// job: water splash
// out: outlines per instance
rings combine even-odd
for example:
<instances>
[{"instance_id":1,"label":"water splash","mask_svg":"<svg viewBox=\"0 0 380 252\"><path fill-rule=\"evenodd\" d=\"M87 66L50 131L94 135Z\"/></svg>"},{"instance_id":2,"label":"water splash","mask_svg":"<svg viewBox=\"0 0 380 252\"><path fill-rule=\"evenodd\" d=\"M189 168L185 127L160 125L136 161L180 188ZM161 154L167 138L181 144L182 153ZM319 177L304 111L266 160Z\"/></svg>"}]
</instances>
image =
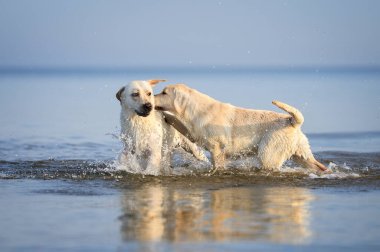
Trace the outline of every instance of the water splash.
<instances>
[{"instance_id":1,"label":"water splash","mask_svg":"<svg viewBox=\"0 0 380 252\"><path fill-rule=\"evenodd\" d=\"M277 170L261 170L259 161L256 157L248 157L231 160L227 160L225 170L218 173L220 174L224 172L237 173L246 173L248 176L258 172L264 173L268 176L281 176L285 175L306 177L310 179L333 179L358 178L380 168L379 157L379 153L352 153L336 152L336 155L332 152L327 152L318 154L323 162L328 163L328 168L332 173L323 173L310 169L298 166L291 161L286 162L283 167ZM177 150L177 151L173 156L169 170L165 175L183 176L206 173L211 169L211 164L194 159L186 152ZM147 174L135 166L135 160L133 160L127 164L128 169L119 165L117 169L125 170L132 173L139 174ZM329 160L332 159L336 159L336 163Z\"/></svg>"},{"instance_id":2,"label":"water splash","mask_svg":"<svg viewBox=\"0 0 380 252\"><path fill-rule=\"evenodd\" d=\"M181 169L184 167L203 167L205 162L200 161L196 159L191 155L179 148L173 148L172 145L167 142L162 143L160 158L151 160L152 153L138 153L134 151L135 147L132 137L124 134L119 135L119 141L123 142L123 149L119 153L115 165L116 170L125 171L134 174L152 175L156 176L161 175L172 175L174 174L179 175L178 171L181 170L184 174L188 174L187 169ZM159 163L154 161L159 160ZM174 171L173 167L177 168ZM155 144L154 142L149 144Z\"/></svg>"},{"instance_id":3,"label":"water splash","mask_svg":"<svg viewBox=\"0 0 380 252\"><path fill-rule=\"evenodd\" d=\"M218 172L212 176L216 179L226 177L233 181L240 176L250 179L257 177L265 177L269 179L293 179L321 181L326 180L355 179L365 179L378 180L380 177L380 153L354 153L330 152L328 153L318 153L319 159L329 167L333 172L329 174L318 173L295 165L291 162L287 162L281 169L273 171L269 170L263 170L258 168L257 159L251 157L228 161L226 170ZM12 161L4 160L0 160L0 179L13 179L24 178L47 179L55 179L59 178L80 180L85 179L109 179L113 180L128 179L133 179L134 176L149 175L134 165L134 161L127 163L127 170L125 164L120 164L119 160L112 158L103 160L80 160L76 159L70 160L49 159L43 160L18 160ZM173 154L169 168L170 172L163 174L167 177L185 177L190 176L203 177L208 175L211 164L197 160L190 154L180 149L176 149Z\"/></svg>"},{"instance_id":4,"label":"water splash","mask_svg":"<svg viewBox=\"0 0 380 252\"><path fill-rule=\"evenodd\" d=\"M354 172L353 173L353 169L345 163L344 164L340 166L332 162L330 162L328 166L328 169L332 171L332 173L324 173L320 174L312 173L309 174L309 178L314 179L335 179L354 178L359 178L361 174Z\"/></svg>"}]
</instances>

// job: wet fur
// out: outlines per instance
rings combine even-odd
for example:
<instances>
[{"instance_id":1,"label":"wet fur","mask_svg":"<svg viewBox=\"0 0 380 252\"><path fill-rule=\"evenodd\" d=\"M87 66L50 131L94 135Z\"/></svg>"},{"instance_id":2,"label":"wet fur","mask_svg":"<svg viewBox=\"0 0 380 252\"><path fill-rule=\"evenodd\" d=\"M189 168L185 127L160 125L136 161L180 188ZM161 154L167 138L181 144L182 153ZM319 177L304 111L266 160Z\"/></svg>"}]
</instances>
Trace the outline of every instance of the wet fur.
<instances>
[{"instance_id":1,"label":"wet fur","mask_svg":"<svg viewBox=\"0 0 380 252\"><path fill-rule=\"evenodd\" d=\"M285 161L291 158L296 162L304 166L320 171L327 171L326 167L315 159L312 153L306 136L302 133L301 128L304 118L298 110L282 102L274 101L272 103L290 114L283 114L270 111L246 109L220 102L183 84L168 85L161 94L155 96L156 108L171 112L182 122L196 142L211 152L214 173L217 169L224 169L226 156L232 156L248 154L256 154L263 169L279 169Z\"/></svg>"},{"instance_id":2,"label":"wet fur","mask_svg":"<svg viewBox=\"0 0 380 252\"><path fill-rule=\"evenodd\" d=\"M201 149L180 134L172 127L164 121L163 113L154 109L154 99L152 87L162 80L149 80L147 81L133 81L118 91L115 97L120 101L121 107L120 121L121 127L121 135L124 145L124 150L119 157L120 164L127 162L131 154L136 156L145 174L158 175L164 173L163 167L167 167L163 162L170 162L171 153L174 147L179 146L191 153L199 160L208 161ZM146 104L152 104L152 110L147 114L147 110ZM137 96L131 94L139 94Z\"/></svg>"}]
</instances>

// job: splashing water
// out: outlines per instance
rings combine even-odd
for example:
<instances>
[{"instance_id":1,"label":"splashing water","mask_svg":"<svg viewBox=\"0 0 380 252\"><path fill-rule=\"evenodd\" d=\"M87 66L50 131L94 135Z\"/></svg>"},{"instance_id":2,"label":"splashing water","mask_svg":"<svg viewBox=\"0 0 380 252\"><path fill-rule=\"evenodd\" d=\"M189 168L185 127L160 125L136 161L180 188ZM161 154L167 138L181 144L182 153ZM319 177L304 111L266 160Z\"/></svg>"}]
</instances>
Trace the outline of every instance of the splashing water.
<instances>
[{"instance_id":1,"label":"splashing water","mask_svg":"<svg viewBox=\"0 0 380 252\"><path fill-rule=\"evenodd\" d=\"M61 178L76 179L124 179L144 175L163 175L169 177L207 176L212 164L197 160L190 154L180 149L175 149L170 160L165 160L158 169L165 170L159 174L143 169L137 155L131 155L128 160L121 160L115 156L121 156L123 148L120 144L119 136L115 134L110 135L119 141L94 143L80 139L70 139L71 143L52 139L48 141L38 142L27 138L28 144L21 140L0 140L0 179L26 178L49 179ZM349 179L380 179L380 153L376 152L370 153L365 153L334 151L328 152L316 152L316 158L333 170L332 174L322 174L298 166L290 162L286 162L282 168L276 171L258 169L259 165L257 159L253 157L242 158L228 161L226 165L226 170L218 172L211 177L216 178L227 177L233 181L239 176L248 180L257 177L263 178L298 179L313 181Z\"/></svg>"},{"instance_id":2,"label":"splashing water","mask_svg":"<svg viewBox=\"0 0 380 252\"><path fill-rule=\"evenodd\" d=\"M290 161L286 162L279 170L263 170L259 168L260 163L256 157L247 157L231 160L227 160L225 171L220 171L216 175L231 173L247 174L249 177L253 174L266 174L266 176L277 176L281 175L290 176L299 176L306 177L310 179L332 179L359 178L363 174L368 173L369 169L366 165L366 167L352 168L345 162L339 165L333 162L329 163L328 168L332 173L323 173L310 169L298 166ZM177 149L173 156L169 170L165 175L183 176L195 174L203 174L207 175L209 170L211 169L211 164L197 160L187 153ZM158 174L151 174L147 173L137 164L138 160L136 158L123 162L117 162L116 170L123 170L134 174L157 175Z\"/></svg>"}]
</instances>

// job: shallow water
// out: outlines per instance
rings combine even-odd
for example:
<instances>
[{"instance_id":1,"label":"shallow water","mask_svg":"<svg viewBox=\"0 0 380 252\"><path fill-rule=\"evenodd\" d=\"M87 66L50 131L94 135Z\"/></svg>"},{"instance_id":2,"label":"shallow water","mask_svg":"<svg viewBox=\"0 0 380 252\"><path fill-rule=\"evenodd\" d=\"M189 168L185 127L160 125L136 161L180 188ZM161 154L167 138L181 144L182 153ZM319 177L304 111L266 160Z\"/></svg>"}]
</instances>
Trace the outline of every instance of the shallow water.
<instances>
[{"instance_id":1,"label":"shallow water","mask_svg":"<svg viewBox=\"0 0 380 252\"><path fill-rule=\"evenodd\" d=\"M380 152L367 153L334 151L316 152L320 160L335 171L329 175L319 175L288 162L281 171L273 172L263 171L247 166L250 162L231 161L228 170L208 177L206 166L203 170L186 153L178 152L174 157L174 175L156 177L129 173L116 169L114 158L100 159L67 159L61 156L54 159L30 160L13 159L0 161L0 222L2 227L0 242L2 250L46 250L113 251L117 250L138 251L192 251L196 250L209 251L291 250L364 250L371 251L379 249L380 165ZM103 150L114 154L111 146L82 143L75 146L77 154ZM47 149L54 153L53 148L44 148L37 147L33 155L37 157ZM70 153L73 145L59 145L59 151ZM20 147L18 151L28 153Z\"/></svg>"},{"instance_id":2,"label":"shallow water","mask_svg":"<svg viewBox=\"0 0 380 252\"><path fill-rule=\"evenodd\" d=\"M380 249L380 132L307 134L316 157L335 172L328 175L318 174L287 162L280 171L263 171L255 168L253 159L233 160L228 163L229 169L211 176L207 174L208 166L197 161L180 150L173 156L173 171L171 175L157 177L128 173L118 169L115 160L122 147L117 137L119 108L114 95L122 81L138 78L139 73L132 76L40 75L21 76L3 75L0 79L1 115L0 134L0 251L17 250L46 250L113 251L117 250L140 251L195 251L310 250L333 250L372 251ZM280 77L288 84L281 88L295 89L302 82L318 84L322 82L320 76L299 76L240 76L241 86L247 87L245 81L258 79L261 93L267 94L254 101L271 100L266 91L272 89ZM379 93L375 93L380 77L372 73L367 76L328 75L321 78L333 86L328 90L340 89L342 81L351 80L367 82L368 104L378 103ZM208 75L199 77L178 74L174 76L195 81L205 78L212 82L221 81L221 91L235 76L224 75L225 83L220 76ZM250 106L247 96L233 100L230 94L221 92L219 99L231 99L233 103ZM311 105L302 108L309 117L319 117L319 112ZM288 98L302 103L301 99L289 93ZM210 93L212 88L194 84ZM318 128L318 124L312 123L306 129ZM338 95L334 98L344 103L344 98ZM313 97L309 96L309 103L313 104ZM305 96L311 86L306 86ZM336 113L336 107L328 112Z\"/></svg>"},{"instance_id":3,"label":"shallow water","mask_svg":"<svg viewBox=\"0 0 380 252\"><path fill-rule=\"evenodd\" d=\"M378 230L380 225L378 210L380 206L378 181L369 184L344 180L343 184L324 181L303 186L296 178L273 179L255 178L248 179L244 176L218 176L213 178L208 177L186 178L148 178L136 177L125 180L108 179L74 180L69 179L39 180L30 179L2 180L1 187L0 221L3 229L0 236L2 250L54 250L65 249L86 251L99 250L113 251L119 249L131 251L165 251L169 250L192 251L196 249L216 251L224 250L243 251L258 249L280 250L294 248L303 249L354 250L376 250L380 247Z\"/></svg>"}]
</instances>

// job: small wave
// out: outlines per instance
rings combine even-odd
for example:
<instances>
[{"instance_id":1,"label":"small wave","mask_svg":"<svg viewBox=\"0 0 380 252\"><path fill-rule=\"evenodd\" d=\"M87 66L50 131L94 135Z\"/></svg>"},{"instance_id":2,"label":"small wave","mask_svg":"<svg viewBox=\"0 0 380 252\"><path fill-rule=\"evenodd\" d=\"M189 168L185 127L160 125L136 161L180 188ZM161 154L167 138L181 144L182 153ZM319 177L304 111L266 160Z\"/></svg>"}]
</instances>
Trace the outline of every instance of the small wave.
<instances>
[{"instance_id":1,"label":"small wave","mask_svg":"<svg viewBox=\"0 0 380 252\"><path fill-rule=\"evenodd\" d=\"M338 166L336 163L330 162L328 166L328 169L332 172L330 173L319 173L319 174L311 172L309 174L309 178L312 179L335 179L354 178L359 178L361 175L357 172L353 172L353 169L350 167L345 163L344 162L342 166ZM364 171L368 171L368 167L367 169Z\"/></svg>"},{"instance_id":2,"label":"small wave","mask_svg":"<svg viewBox=\"0 0 380 252\"><path fill-rule=\"evenodd\" d=\"M50 160L26 161L0 161L0 178L6 179L23 178L51 179L62 178L68 178L73 179L82 178L99 177L103 175L108 176L112 174L114 170L112 160L99 161L87 160L60 160L48 159Z\"/></svg>"}]
</instances>

